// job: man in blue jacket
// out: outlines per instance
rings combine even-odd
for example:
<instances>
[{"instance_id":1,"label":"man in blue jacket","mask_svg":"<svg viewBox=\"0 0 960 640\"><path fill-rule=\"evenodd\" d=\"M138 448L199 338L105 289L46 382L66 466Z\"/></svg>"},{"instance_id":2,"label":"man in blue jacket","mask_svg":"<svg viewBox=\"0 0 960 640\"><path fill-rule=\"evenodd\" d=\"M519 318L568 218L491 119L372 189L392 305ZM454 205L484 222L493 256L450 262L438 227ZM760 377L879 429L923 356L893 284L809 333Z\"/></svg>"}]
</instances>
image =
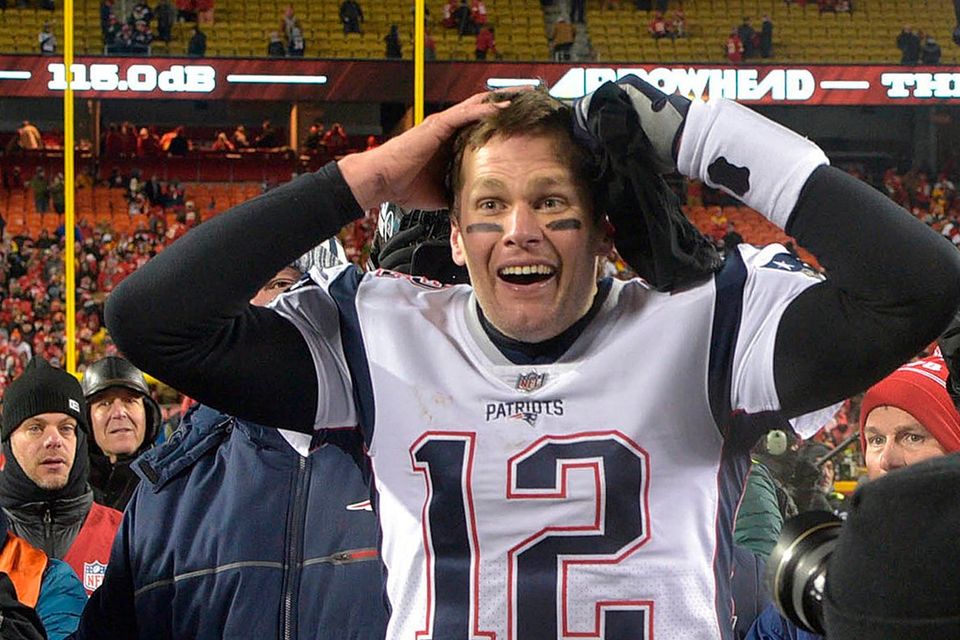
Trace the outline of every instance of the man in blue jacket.
<instances>
[{"instance_id":1,"label":"man in blue jacket","mask_svg":"<svg viewBox=\"0 0 960 640\"><path fill-rule=\"evenodd\" d=\"M239 420L204 406L193 407L170 440L140 457L132 466L142 480L127 508L102 587L93 593L74 638L287 638L380 640L384 637L387 615L382 594L382 575L377 550L377 527L370 503L369 468L360 436L354 429L334 430L321 439ZM328 266L345 258L337 243L327 243L276 274L250 302L263 306L299 279L313 262Z\"/></svg>"}]
</instances>

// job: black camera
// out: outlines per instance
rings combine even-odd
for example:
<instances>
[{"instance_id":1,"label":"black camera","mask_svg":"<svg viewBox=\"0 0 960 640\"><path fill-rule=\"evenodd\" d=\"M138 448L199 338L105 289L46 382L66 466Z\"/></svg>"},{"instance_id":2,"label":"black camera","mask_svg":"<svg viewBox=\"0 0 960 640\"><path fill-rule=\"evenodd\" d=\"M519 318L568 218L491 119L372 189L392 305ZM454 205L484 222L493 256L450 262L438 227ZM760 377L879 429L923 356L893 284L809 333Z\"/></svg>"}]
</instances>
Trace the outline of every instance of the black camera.
<instances>
[{"instance_id":1,"label":"black camera","mask_svg":"<svg viewBox=\"0 0 960 640\"><path fill-rule=\"evenodd\" d=\"M842 523L841 519L832 513L824 511L808 511L786 521L783 526L775 547L767 561L766 578L773 601L784 617L803 629L824 636L823 600L827 577L827 563L835 547Z\"/></svg>"}]
</instances>

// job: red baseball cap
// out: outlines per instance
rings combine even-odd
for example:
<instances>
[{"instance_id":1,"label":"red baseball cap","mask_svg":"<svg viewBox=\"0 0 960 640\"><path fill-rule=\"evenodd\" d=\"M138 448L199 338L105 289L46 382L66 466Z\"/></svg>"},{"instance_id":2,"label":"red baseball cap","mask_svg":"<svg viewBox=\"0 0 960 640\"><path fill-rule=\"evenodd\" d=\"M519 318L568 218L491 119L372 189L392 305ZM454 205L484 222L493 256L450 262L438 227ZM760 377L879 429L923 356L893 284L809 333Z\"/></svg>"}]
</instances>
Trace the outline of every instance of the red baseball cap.
<instances>
[{"instance_id":1,"label":"red baseball cap","mask_svg":"<svg viewBox=\"0 0 960 640\"><path fill-rule=\"evenodd\" d=\"M960 415L946 387L949 370L943 358L936 354L934 356L917 360L902 366L869 389L865 394L860 413L860 436L861 452L866 450L864 427L867 417L874 408L881 406L893 406L909 413L949 452L960 451Z\"/></svg>"}]
</instances>

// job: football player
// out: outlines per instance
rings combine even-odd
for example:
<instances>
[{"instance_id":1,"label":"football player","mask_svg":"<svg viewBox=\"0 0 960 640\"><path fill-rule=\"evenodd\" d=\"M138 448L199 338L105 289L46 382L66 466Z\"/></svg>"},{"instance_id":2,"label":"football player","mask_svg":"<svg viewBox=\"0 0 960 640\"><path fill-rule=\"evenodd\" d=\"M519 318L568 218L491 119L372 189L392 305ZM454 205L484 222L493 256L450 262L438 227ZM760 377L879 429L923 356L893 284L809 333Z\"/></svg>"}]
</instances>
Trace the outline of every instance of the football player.
<instances>
[{"instance_id":1,"label":"football player","mask_svg":"<svg viewBox=\"0 0 960 640\"><path fill-rule=\"evenodd\" d=\"M372 463L390 610L388 637L551 639L562 637L724 639L732 637L729 575L733 518L756 436L786 416L800 435L809 436L826 420L820 409L869 386L937 336L960 302L960 254L928 228L868 186L834 168L815 144L731 101L671 98L636 78L607 86L572 109L539 91L473 96L374 149L345 157L203 224L124 281L107 304L108 327L131 361L197 399L259 423L305 431L360 425ZM364 274L354 267L313 273L264 310L246 304L260 283L299 253L385 200L407 208L450 208L452 258L469 270L470 284L447 287L382 271ZM670 202L654 174L675 171L733 193L791 234L828 268L830 278L812 277L783 246L741 246L720 266ZM597 262L612 247L610 217L631 264L648 280L596 280ZM452 164L441 162L454 137Z\"/></svg>"}]
</instances>

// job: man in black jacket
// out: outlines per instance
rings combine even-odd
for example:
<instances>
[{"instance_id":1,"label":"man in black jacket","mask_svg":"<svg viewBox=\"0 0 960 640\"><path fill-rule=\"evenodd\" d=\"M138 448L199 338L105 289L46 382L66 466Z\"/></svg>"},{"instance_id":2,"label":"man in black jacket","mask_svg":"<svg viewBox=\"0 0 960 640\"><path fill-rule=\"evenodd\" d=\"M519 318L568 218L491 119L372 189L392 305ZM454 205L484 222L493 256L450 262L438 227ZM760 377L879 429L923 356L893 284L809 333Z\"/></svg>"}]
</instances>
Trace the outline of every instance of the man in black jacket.
<instances>
[{"instance_id":1,"label":"man in black jacket","mask_svg":"<svg viewBox=\"0 0 960 640\"><path fill-rule=\"evenodd\" d=\"M162 417L160 407L150 394L150 390L142 373L124 358L109 356L96 361L86 369L82 381L82 388L89 407L89 420L93 436L89 449L91 465L90 480L96 501L120 511L124 509L139 481L137 475L128 467L133 460L153 445L159 430Z\"/></svg>"},{"instance_id":2,"label":"man in black jacket","mask_svg":"<svg viewBox=\"0 0 960 640\"><path fill-rule=\"evenodd\" d=\"M110 548L122 516L119 512L95 502L88 480L89 473L87 409L80 383L67 372L53 367L39 357L34 357L21 375L8 386L4 393L2 431L5 465L0 476L0 505L9 521L9 530L44 551L49 557L64 560L82 580L88 594L98 586L109 558Z\"/></svg>"}]
</instances>

